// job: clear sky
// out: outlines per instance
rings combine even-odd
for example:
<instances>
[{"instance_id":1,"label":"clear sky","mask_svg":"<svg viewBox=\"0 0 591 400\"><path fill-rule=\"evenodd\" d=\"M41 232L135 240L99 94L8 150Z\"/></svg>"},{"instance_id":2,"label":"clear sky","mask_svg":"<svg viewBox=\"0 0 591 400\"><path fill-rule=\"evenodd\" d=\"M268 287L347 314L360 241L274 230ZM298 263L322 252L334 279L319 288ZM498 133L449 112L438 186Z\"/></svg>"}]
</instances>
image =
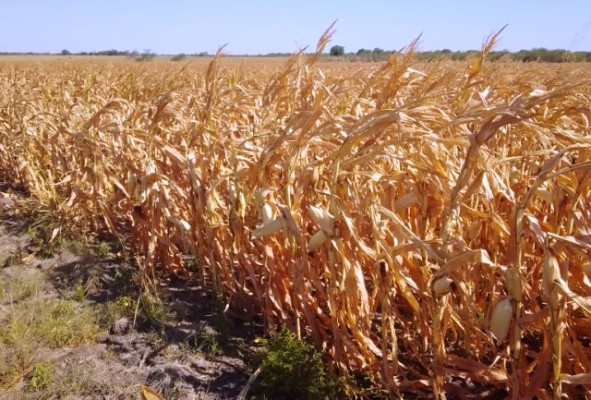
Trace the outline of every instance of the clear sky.
<instances>
[{"instance_id":1,"label":"clear sky","mask_svg":"<svg viewBox=\"0 0 591 400\"><path fill-rule=\"evenodd\" d=\"M0 52L60 52L63 48L73 52L115 49L144 51L148 49L159 54L214 52L219 45L228 44L226 52L230 54L263 54L273 52L292 52L305 45L314 48L321 33L337 18L336 32L331 43L344 46L347 52L355 52L360 48L392 50L399 49L423 32L420 50L450 49L455 50L479 49L485 36L507 24L497 49L515 51L540 47L591 51L591 0L441 0L405 1L301 0L297 1L263 0L157 0L0 0Z\"/></svg>"}]
</instances>

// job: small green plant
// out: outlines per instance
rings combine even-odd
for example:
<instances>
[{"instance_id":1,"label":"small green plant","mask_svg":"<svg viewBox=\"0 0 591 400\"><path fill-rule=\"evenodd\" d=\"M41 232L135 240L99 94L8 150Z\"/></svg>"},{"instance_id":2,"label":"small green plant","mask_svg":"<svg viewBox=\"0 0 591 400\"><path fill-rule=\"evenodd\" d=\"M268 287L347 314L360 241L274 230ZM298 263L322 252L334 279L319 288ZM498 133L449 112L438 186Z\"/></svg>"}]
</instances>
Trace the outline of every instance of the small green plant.
<instances>
[{"instance_id":1,"label":"small green plant","mask_svg":"<svg viewBox=\"0 0 591 400\"><path fill-rule=\"evenodd\" d=\"M45 303L40 307L39 312L41 313L36 331L37 335L45 341L50 347L73 346L90 342L95 338L97 331L97 327L93 315L89 310L79 307L75 302L68 300L55 299Z\"/></svg>"},{"instance_id":2,"label":"small green plant","mask_svg":"<svg viewBox=\"0 0 591 400\"><path fill-rule=\"evenodd\" d=\"M95 254L98 258L104 258L108 256L111 251L111 246L108 242L100 241L96 246L94 250Z\"/></svg>"},{"instance_id":3,"label":"small green plant","mask_svg":"<svg viewBox=\"0 0 591 400\"><path fill-rule=\"evenodd\" d=\"M332 399L337 397L337 386L336 381L328 376L326 372L322 355L311 344L298 339L288 329L284 329L274 337L269 340L261 340L265 348L262 355L261 372L253 387L252 392L255 399L323 399L327 397Z\"/></svg>"},{"instance_id":4,"label":"small green plant","mask_svg":"<svg viewBox=\"0 0 591 400\"><path fill-rule=\"evenodd\" d=\"M217 336L218 336L216 332L210 329L206 329L195 337L195 346L197 350L204 353L209 356L219 355L221 351L219 342Z\"/></svg>"},{"instance_id":5,"label":"small green plant","mask_svg":"<svg viewBox=\"0 0 591 400\"><path fill-rule=\"evenodd\" d=\"M0 342L18 348L21 344L25 347L32 346L37 342L46 344L52 348L60 347L66 345L73 346L89 342L94 339L97 331L93 315L86 309L77 306L74 301L58 299L45 300L37 297L33 300L13 307L8 318L8 322L0 332Z\"/></svg>"},{"instance_id":6,"label":"small green plant","mask_svg":"<svg viewBox=\"0 0 591 400\"><path fill-rule=\"evenodd\" d=\"M82 283L78 282L74 287L72 295L72 300L83 302L86 298L86 289L84 285Z\"/></svg>"},{"instance_id":7,"label":"small green plant","mask_svg":"<svg viewBox=\"0 0 591 400\"><path fill-rule=\"evenodd\" d=\"M0 387L26 375L32 374L29 388L34 391L44 391L52 371L39 358L43 353L40 349L67 346L75 346L94 341L97 331L94 315L88 307L83 307L76 301L43 297L45 284L43 279L44 275L40 270L25 271L0 279L0 286L4 292L4 298L7 311L0 326Z\"/></svg>"},{"instance_id":8,"label":"small green plant","mask_svg":"<svg viewBox=\"0 0 591 400\"><path fill-rule=\"evenodd\" d=\"M32 335L25 321L12 318L0 332L0 377L1 375L0 384L7 380L11 380L13 376L21 375L35 361L36 355L36 346L33 340Z\"/></svg>"},{"instance_id":9,"label":"small green plant","mask_svg":"<svg viewBox=\"0 0 591 400\"><path fill-rule=\"evenodd\" d=\"M149 298L150 297L143 295L145 296L141 296L141 306L142 316L148 321L157 325L164 325L171 319L171 314L169 309L161 300Z\"/></svg>"},{"instance_id":10,"label":"small green plant","mask_svg":"<svg viewBox=\"0 0 591 400\"><path fill-rule=\"evenodd\" d=\"M40 209L33 212L30 223L28 227L27 233L31 238L33 245L42 249L37 253L41 256L50 257L59 249L64 245L65 241L60 224L59 218L49 210L44 209Z\"/></svg>"},{"instance_id":11,"label":"small green plant","mask_svg":"<svg viewBox=\"0 0 591 400\"><path fill-rule=\"evenodd\" d=\"M44 362L37 362L34 366L28 381L26 390L30 393L23 398L27 399L53 399L76 398L98 398L111 398L108 383L103 376L96 376L92 368L92 363L75 360L71 360L57 368L54 363ZM116 388L112 393L117 398L123 398ZM125 396L125 398L131 398L131 396Z\"/></svg>"},{"instance_id":12,"label":"small green plant","mask_svg":"<svg viewBox=\"0 0 591 400\"><path fill-rule=\"evenodd\" d=\"M46 390L51 384L53 380L54 372L54 366L47 362L40 362L34 365L32 375L29 381L28 390L32 392L38 392Z\"/></svg>"},{"instance_id":13,"label":"small green plant","mask_svg":"<svg viewBox=\"0 0 591 400\"><path fill-rule=\"evenodd\" d=\"M111 301L106 304L106 313L102 313L103 315L107 314L104 323L108 325L113 323L122 317L133 318L136 306L136 300L131 297L126 295L123 295Z\"/></svg>"},{"instance_id":14,"label":"small green plant","mask_svg":"<svg viewBox=\"0 0 591 400\"><path fill-rule=\"evenodd\" d=\"M153 327L157 327L165 325L171 319L171 313L168 307L161 301L157 299L152 299L147 296L143 295L139 297L139 304L137 299L127 295L118 296L115 300L109 302L103 307L99 308L100 320L101 325L105 325L109 326L119 319L125 317L131 320L139 322L143 324L146 323Z\"/></svg>"}]
</instances>

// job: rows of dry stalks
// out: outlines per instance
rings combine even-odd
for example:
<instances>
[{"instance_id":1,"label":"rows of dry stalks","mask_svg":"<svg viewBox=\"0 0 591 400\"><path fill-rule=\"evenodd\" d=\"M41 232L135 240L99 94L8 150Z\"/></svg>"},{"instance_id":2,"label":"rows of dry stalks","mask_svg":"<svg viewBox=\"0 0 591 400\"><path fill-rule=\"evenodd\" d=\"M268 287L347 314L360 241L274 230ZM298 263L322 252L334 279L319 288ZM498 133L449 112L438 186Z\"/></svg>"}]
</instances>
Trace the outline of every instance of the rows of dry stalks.
<instances>
[{"instance_id":1,"label":"rows of dry stalks","mask_svg":"<svg viewBox=\"0 0 591 400\"><path fill-rule=\"evenodd\" d=\"M467 64L446 62L413 65L411 51L384 64L355 65L318 63L314 57L295 57L278 67L215 60L209 65L91 61L30 63L5 62L0 64L0 177L26 189L43 206L59 217L64 230L83 233L107 229L129 244L150 290L150 280L158 268L188 279L198 279L226 296L231 310L247 313L261 312L270 330L284 323L326 349L338 368L370 375L392 396L414 392L419 395L502 390L507 386L514 397L576 395L591 388L591 263L591 127L591 69L588 65L484 64L478 58Z\"/></svg>"}]
</instances>

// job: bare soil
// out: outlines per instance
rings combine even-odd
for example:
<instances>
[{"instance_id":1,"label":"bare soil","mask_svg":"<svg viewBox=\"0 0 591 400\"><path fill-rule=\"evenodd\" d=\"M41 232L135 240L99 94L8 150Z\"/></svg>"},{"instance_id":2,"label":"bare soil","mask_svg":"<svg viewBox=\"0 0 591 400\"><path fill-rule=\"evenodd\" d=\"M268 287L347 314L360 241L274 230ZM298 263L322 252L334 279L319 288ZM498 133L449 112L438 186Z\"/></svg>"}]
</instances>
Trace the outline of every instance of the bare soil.
<instances>
[{"instance_id":1,"label":"bare soil","mask_svg":"<svg viewBox=\"0 0 591 400\"><path fill-rule=\"evenodd\" d=\"M33 371L27 371L0 386L0 399L42 399L49 398L88 399L141 399L141 385L147 385L167 399L234 399L247 383L251 371L244 360L250 358L250 345L255 337L262 334L262 328L257 324L231 320L224 315L214 297L194 283L163 279L159 289L167 317L159 321L136 314L111 321L105 310L124 296L136 299L137 294L131 282L135 270L114 253L98 256L87 251L76 252L63 248L49 255L35 244L27 230L27 219L19 213L14 197L0 191L0 284L8 286L15 277L42 281L42 298L55 298L74 299L81 308L92 309L96 316L97 334L95 339L78 346L52 348L42 343L30 343L35 347L35 362L43 361L55 366L51 383L37 390L32 390ZM20 299L0 297L0 339L7 324L10 312L18 307ZM75 289L84 288L84 296L76 299ZM0 353L12 349L0 347Z\"/></svg>"}]
</instances>

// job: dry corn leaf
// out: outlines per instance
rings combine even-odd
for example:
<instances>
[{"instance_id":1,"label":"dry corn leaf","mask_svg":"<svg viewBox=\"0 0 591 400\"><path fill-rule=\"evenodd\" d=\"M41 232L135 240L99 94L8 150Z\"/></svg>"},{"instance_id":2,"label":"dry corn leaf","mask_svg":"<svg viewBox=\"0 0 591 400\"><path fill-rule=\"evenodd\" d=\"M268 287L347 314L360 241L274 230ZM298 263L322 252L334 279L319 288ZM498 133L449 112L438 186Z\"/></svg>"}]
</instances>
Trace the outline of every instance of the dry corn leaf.
<instances>
[{"instance_id":1,"label":"dry corn leaf","mask_svg":"<svg viewBox=\"0 0 591 400\"><path fill-rule=\"evenodd\" d=\"M143 400L165 400L164 398L153 389L146 385L142 384L140 388L140 392L142 396Z\"/></svg>"},{"instance_id":2,"label":"dry corn leaf","mask_svg":"<svg viewBox=\"0 0 591 400\"><path fill-rule=\"evenodd\" d=\"M463 375L470 377L474 382L489 383L497 385L506 385L508 382L507 372L500 368L495 368L481 363L477 361L464 358L451 354L447 354L445 360L446 364L452 367L459 368L458 372L460 376Z\"/></svg>"},{"instance_id":3,"label":"dry corn leaf","mask_svg":"<svg viewBox=\"0 0 591 400\"><path fill-rule=\"evenodd\" d=\"M591 240L591 143L587 137L591 86L586 80L591 68L588 64L488 63L486 54L494 47L494 35L467 64L459 62L424 63L415 59L416 42L381 63L330 63L317 54L297 54L287 60L243 61L198 60L180 69L166 63L130 67L129 60L60 63L6 62L0 70L0 170L1 181L21 189L76 235L108 231L130 250L146 288L156 291L155 276L187 272L183 257L198 260L200 286L241 302L262 315L270 329L283 322L308 334L343 372L367 375L392 397L436 397L449 389L457 396L487 396L484 388L509 386L510 395L547 396L561 373L569 382L588 378L568 378L591 371L583 338L591 335L587 320L591 310L588 260ZM498 351L483 321L495 314L493 302L508 295L515 300L508 339L513 352ZM562 306L549 311L541 292L549 292ZM493 353L499 356L494 368L479 362ZM483 383L467 388L455 384L459 378ZM320 39L318 49L327 47L329 32ZM544 371L544 359L559 373ZM446 335L438 343L434 328ZM561 323L553 327L551 320L558 314Z\"/></svg>"},{"instance_id":4,"label":"dry corn leaf","mask_svg":"<svg viewBox=\"0 0 591 400\"><path fill-rule=\"evenodd\" d=\"M563 383L574 385L591 385L591 373L580 373L582 374L570 375L566 374L562 374L560 377L560 381Z\"/></svg>"}]
</instances>

